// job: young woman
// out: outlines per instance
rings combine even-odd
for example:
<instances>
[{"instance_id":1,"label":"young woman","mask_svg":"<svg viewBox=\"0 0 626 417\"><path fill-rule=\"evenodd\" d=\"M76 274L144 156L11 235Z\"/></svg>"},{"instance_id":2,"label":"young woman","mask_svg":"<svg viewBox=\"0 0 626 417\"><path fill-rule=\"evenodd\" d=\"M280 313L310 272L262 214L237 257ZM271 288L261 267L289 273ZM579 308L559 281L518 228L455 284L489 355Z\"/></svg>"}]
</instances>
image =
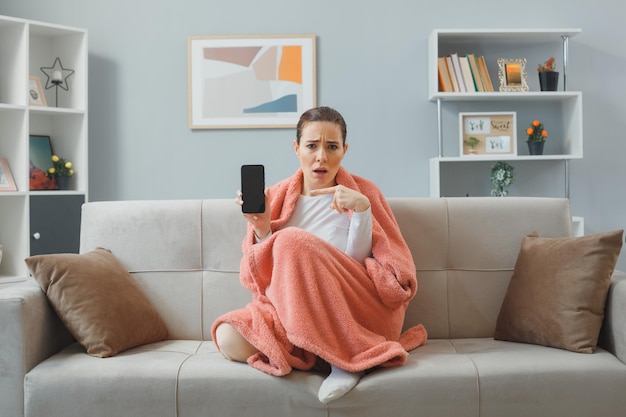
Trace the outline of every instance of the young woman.
<instances>
[{"instance_id":1,"label":"young woman","mask_svg":"<svg viewBox=\"0 0 626 417\"><path fill-rule=\"evenodd\" d=\"M356 385L366 370L379 366L399 366L406 361L407 351L424 343L427 336L423 326L418 325L401 334L406 307L417 291L416 271L411 255L391 211L379 189L370 181L349 173L340 165L348 149L346 124L342 116L330 107L308 109L300 118L293 146L301 165L295 174L266 190L266 212L242 215L249 221L248 233L242 245L244 254L241 263L241 283L253 293L253 301L244 308L230 312L218 318L213 325L213 339L224 356L231 360L246 362L258 369L276 376L287 375L292 369L311 370L319 359L330 364L331 372L319 389L319 400L326 403L345 395ZM245 197L238 190L236 203L240 205Z\"/></svg>"}]
</instances>

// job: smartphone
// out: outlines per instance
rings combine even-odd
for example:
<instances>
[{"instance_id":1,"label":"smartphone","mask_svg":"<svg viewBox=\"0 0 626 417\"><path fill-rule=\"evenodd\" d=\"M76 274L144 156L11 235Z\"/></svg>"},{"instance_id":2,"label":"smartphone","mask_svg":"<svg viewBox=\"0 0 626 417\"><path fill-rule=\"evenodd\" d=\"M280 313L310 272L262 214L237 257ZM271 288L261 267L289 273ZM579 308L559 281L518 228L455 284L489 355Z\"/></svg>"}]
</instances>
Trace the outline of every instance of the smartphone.
<instances>
[{"instance_id":1,"label":"smartphone","mask_svg":"<svg viewBox=\"0 0 626 417\"><path fill-rule=\"evenodd\" d=\"M265 182L264 165L241 165L241 189L243 202L242 209L242 213L261 213L265 212L265 196L264 192L265 186Z\"/></svg>"}]
</instances>

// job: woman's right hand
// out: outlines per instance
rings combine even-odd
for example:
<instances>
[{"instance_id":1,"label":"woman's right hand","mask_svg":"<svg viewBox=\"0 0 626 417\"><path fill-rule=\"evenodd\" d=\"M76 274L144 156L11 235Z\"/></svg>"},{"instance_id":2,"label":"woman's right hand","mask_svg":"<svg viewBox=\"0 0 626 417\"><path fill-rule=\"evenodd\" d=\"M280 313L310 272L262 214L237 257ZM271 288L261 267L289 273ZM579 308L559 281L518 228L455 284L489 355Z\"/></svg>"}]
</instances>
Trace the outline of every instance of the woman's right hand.
<instances>
[{"instance_id":1,"label":"woman's right hand","mask_svg":"<svg viewBox=\"0 0 626 417\"><path fill-rule=\"evenodd\" d=\"M265 197L265 212L261 213L242 213L243 215L253 227L257 238L261 240L267 237L271 231L271 206L270 189L266 187L264 191ZM243 206L243 195L241 190L237 190L235 202L238 206Z\"/></svg>"}]
</instances>

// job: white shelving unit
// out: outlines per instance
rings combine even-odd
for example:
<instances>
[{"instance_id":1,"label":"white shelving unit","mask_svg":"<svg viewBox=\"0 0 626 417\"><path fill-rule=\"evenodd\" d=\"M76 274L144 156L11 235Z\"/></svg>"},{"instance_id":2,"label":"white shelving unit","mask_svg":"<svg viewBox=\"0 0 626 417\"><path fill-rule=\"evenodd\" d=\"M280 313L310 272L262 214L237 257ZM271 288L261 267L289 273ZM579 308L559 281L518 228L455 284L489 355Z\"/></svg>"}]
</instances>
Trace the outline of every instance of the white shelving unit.
<instances>
[{"instance_id":1,"label":"white shelving unit","mask_svg":"<svg viewBox=\"0 0 626 417\"><path fill-rule=\"evenodd\" d=\"M525 190L545 188L546 178L541 178L540 173L544 167L561 178L550 177L551 192L569 198L569 161L583 158L583 139L582 118L583 114L582 91L567 91L567 72L569 61L569 39L580 33L579 29L440 29L431 31L429 39L429 100L437 104L437 129L438 155L430 159L430 197L451 196L481 195L482 189L474 184L489 178L486 164L491 164L495 161L507 161L523 172L530 171L532 175L516 176L516 182L534 181L538 183L525 185ZM473 156L461 156L458 117L459 112L491 112L512 111L516 112L517 155ZM495 92L439 92L437 57L446 56L455 52L462 56L469 53L484 56ZM529 92L499 92L498 58L526 58ZM560 73L559 91L541 92L535 67L552 56L557 57L557 69ZM542 156L530 156L526 144L526 129L534 119L540 119L550 133ZM583 218L574 217L574 233L582 234Z\"/></svg>"},{"instance_id":2,"label":"white shelving unit","mask_svg":"<svg viewBox=\"0 0 626 417\"><path fill-rule=\"evenodd\" d=\"M8 158L12 175L18 191L0 191L0 243L5 248L0 268L0 287L26 278L29 274L23 260L30 255L32 235L37 232L30 230L31 198L39 196L82 196L87 200L88 177L87 120L87 31L80 29L4 16L0 16L0 104L0 156ZM51 136L53 152L74 163L75 171L71 189L67 191L31 191L29 184L29 138L31 134ZM52 66L58 56L65 67L73 69L75 73L68 79L69 91L58 89L58 107L55 107L55 88L45 90L46 75L39 68ZM29 106L28 94L29 77L35 75L41 78L48 107ZM58 219L49 219L52 223Z\"/></svg>"}]
</instances>

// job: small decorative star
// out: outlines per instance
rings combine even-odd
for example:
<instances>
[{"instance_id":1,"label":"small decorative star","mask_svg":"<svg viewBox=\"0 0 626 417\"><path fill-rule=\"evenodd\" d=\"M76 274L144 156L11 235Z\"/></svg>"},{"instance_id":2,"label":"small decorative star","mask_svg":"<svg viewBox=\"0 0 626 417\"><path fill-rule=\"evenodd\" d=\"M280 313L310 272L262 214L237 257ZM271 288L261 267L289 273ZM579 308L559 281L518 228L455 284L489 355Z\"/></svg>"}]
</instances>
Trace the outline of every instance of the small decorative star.
<instances>
[{"instance_id":1,"label":"small decorative star","mask_svg":"<svg viewBox=\"0 0 626 417\"><path fill-rule=\"evenodd\" d=\"M57 57L54 62L53 67L42 67L40 68L43 73L46 74L47 78L45 89L49 89L57 85L66 91L68 91L69 87L67 83L67 79L74 73L74 69L68 69L64 68L59 57ZM53 75L55 71L60 71L62 75L60 83L56 83L52 81Z\"/></svg>"}]
</instances>

